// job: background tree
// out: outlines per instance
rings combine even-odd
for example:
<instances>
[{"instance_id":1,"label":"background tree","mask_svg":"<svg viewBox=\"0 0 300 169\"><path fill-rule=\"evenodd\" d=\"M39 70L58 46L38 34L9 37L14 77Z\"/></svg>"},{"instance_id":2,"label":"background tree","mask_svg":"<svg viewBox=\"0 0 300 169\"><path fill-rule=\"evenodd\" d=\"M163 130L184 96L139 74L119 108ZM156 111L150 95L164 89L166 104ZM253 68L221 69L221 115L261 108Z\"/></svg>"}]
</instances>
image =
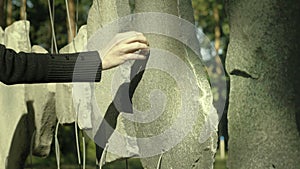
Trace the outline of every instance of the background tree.
<instances>
[{"instance_id":1,"label":"background tree","mask_svg":"<svg viewBox=\"0 0 300 169\"><path fill-rule=\"evenodd\" d=\"M68 12L70 13L65 16L67 16L66 21L67 26L68 30L67 29L68 33L68 42L70 43L72 41L76 34L76 19L75 17L76 13L76 9L75 5L76 7L74 0L70 0L66 1L68 2L68 7L66 12Z\"/></svg>"},{"instance_id":2,"label":"background tree","mask_svg":"<svg viewBox=\"0 0 300 169\"><path fill-rule=\"evenodd\" d=\"M5 1L4 0L0 0L0 25L3 29L5 26Z\"/></svg>"},{"instance_id":3,"label":"background tree","mask_svg":"<svg viewBox=\"0 0 300 169\"><path fill-rule=\"evenodd\" d=\"M215 47L211 52L211 56L205 59L207 69L212 87L213 97L214 101L214 105L217 109L219 113L220 117L219 130L219 136L224 136L226 144L228 139L227 124L227 117L229 86L229 79L226 73L226 78L223 73L225 62L228 40L229 42L229 27L228 20L225 14L225 8L224 4L222 0L192 0L193 4L195 23L207 36L212 43L211 46ZM225 83L227 84L226 88L221 85Z\"/></svg>"},{"instance_id":4,"label":"background tree","mask_svg":"<svg viewBox=\"0 0 300 169\"><path fill-rule=\"evenodd\" d=\"M7 8L6 6L7 11L6 24L6 25L10 25L12 22L12 6L13 8L12 0L7 0Z\"/></svg>"},{"instance_id":5,"label":"background tree","mask_svg":"<svg viewBox=\"0 0 300 169\"><path fill-rule=\"evenodd\" d=\"M26 15L27 1L26 0L22 0L21 2L20 15L20 19L22 20L26 20Z\"/></svg>"},{"instance_id":6,"label":"background tree","mask_svg":"<svg viewBox=\"0 0 300 169\"><path fill-rule=\"evenodd\" d=\"M227 70L230 74L230 94L228 118L229 124L229 152L228 167L231 169L240 168L238 169L284 168L295 169L300 167L300 138L297 129L295 115L299 109L299 103L297 89L299 93L299 57L300 49L299 42L300 34L299 30L300 10L300 2L297 0L286 1L280 0L256 0L252 1L242 0L227 0L230 29L230 41L228 49L226 64Z\"/></svg>"}]
</instances>

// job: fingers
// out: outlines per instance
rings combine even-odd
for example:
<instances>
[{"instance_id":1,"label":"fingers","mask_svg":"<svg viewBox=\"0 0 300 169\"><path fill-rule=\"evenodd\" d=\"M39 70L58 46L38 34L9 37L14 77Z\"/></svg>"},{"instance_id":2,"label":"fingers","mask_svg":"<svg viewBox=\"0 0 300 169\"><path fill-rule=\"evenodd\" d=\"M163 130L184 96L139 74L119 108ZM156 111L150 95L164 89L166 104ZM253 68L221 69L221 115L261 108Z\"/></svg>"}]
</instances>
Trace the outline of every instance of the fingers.
<instances>
[{"instance_id":1,"label":"fingers","mask_svg":"<svg viewBox=\"0 0 300 169\"><path fill-rule=\"evenodd\" d=\"M143 60L147 58L145 55L133 53L130 53L125 55L126 60Z\"/></svg>"},{"instance_id":2,"label":"fingers","mask_svg":"<svg viewBox=\"0 0 300 169\"><path fill-rule=\"evenodd\" d=\"M116 36L119 39L123 39L118 42L128 44L131 43L138 42L143 43L147 45L148 43L147 39L146 38L142 33L133 31L128 32L120 33Z\"/></svg>"},{"instance_id":3,"label":"fingers","mask_svg":"<svg viewBox=\"0 0 300 169\"><path fill-rule=\"evenodd\" d=\"M128 43L138 42L143 43L147 45L148 43L148 42L145 36L141 33L137 33L136 35L126 39L125 41L124 39L124 43L130 44Z\"/></svg>"},{"instance_id":4,"label":"fingers","mask_svg":"<svg viewBox=\"0 0 300 169\"><path fill-rule=\"evenodd\" d=\"M147 45L143 43L137 42L132 42L134 43L126 44L124 45L123 50L124 53L131 53L135 52L139 50L149 49Z\"/></svg>"}]
</instances>

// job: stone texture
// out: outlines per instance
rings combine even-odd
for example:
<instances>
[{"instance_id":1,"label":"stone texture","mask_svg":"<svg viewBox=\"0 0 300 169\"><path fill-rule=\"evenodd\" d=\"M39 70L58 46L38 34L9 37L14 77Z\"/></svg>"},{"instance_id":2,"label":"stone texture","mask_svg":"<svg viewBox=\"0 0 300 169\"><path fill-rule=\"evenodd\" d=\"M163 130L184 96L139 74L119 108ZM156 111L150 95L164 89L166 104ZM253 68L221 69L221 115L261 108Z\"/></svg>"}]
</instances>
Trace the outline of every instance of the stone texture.
<instances>
[{"instance_id":1,"label":"stone texture","mask_svg":"<svg viewBox=\"0 0 300 169\"><path fill-rule=\"evenodd\" d=\"M48 156L50 152L52 140L54 134L54 130L56 122L55 103L55 84L30 84L25 86L25 99L27 107L28 114L34 114L33 118L29 120L31 120L30 124L34 124L34 126L29 125L30 130L34 129L34 136L33 147L32 151L34 156L44 157ZM39 46L35 45L31 48L31 52L36 53L49 53L45 49Z\"/></svg>"},{"instance_id":2,"label":"stone texture","mask_svg":"<svg viewBox=\"0 0 300 169\"><path fill-rule=\"evenodd\" d=\"M0 44L4 44L4 32L1 26L0 28Z\"/></svg>"},{"instance_id":3,"label":"stone texture","mask_svg":"<svg viewBox=\"0 0 300 169\"><path fill-rule=\"evenodd\" d=\"M108 150L104 152L104 162L110 162L119 159L129 158L138 155L138 149L136 140L134 138L130 143L125 139L118 137L117 133L127 137L129 132L135 134L134 124L126 121L122 115L119 115L120 111L118 111L112 102L114 98L115 93L111 91L112 87L110 86L114 85L118 88L123 85L127 85L130 80L130 67L134 62L129 62L119 68L125 73L119 78L117 83L113 84L113 79L118 69L113 69L102 72L102 78L100 83L95 83L95 87L94 91L97 101L96 103L100 109L100 114L95 114L96 110L93 111L95 119L99 119L100 120L93 120L100 123L93 125L93 131L88 134L95 139L98 144L101 144L98 154L102 154L104 148L107 144ZM97 31L118 18L130 14L130 7L128 1L120 0L94 0L88 16L88 35L90 39ZM107 32L109 33L103 35L110 39L117 33L122 31L120 27L115 27ZM121 150L122 154L113 154L114 150ZM106 119L104 121L99 118L103 117ZM127 93L128 96L128 90L125 89ZM112 128L116 130L113 132Z\"/></svg>"},{"instance_id":4,"label":"stone texture","mask_svg":"<svg viewBox=\"0 0 300 169\"><path fill-rule=\"evenodd\" d=\"M71 123L75 122L77 110L74 108L78 106L74 106L73 102L72 89L73 85L70 83L59 83L57 84L56 85L56 111L57 117L60 123L62 124L67 123ZM84 51L87 41L87 32L86 25L85 25L80 28L78 33L72 42L63 48L58 52L62 53L72 53ZM90 84L86 83L82 86L89 88L89 85ZM82 121L82 118L78 118L81 119Z\"/></svg>"},{"instance_id":5,"label":"stone texture","mask_svg":"<svg viewBox=\"0 0 300 169\"><path fill-rule=\"evenodd\" d=\"M151 47L155 48L159 48L173 53L181 59L188 67L193 72L192 77L178 66L178 70L174 71L175 77L178 76L186 86L182 87L174 78L167 75L162 72L157 72L145 71L142 79L133 97L133 102L135 106L143 109L147 108L147 101L145 100L151 91L157 88L167 94L167 100L166 107L161 116L153 122L148 124L139 124L137 128L139 137L145 137L158 134L169 128L173 124L175 119L182 118L182 128L194 124L187 135L175 146L170 150L161 155L141 159L143 166L148 169L156 168L160 156L162 157L161 168L213 168L214 156L216 148L216 123L212 124L207 124L211 119L211 115L215 117L216 113L212 106L212 97L211 92L203 65L197 56L183 44L171 38L155 35L148 35ZM168 13L182 18L194 23L191 1L176 1L168 0L162 2L158 0L148 1L136 0L136 12L159 12ZM160 55L156 56L151 53L149 63L152 58L155 64L159 64L159 62L163 62L165 67L172 66L176 67L176 60L164 59L165 55ZM178 137L182 131L179 130L163 140L160 144L167 144ZM183 105L187 105L186 116L180 116L179 114ZM187 96L183 93L188 93L191 91L196 91L195 87L200 93L193 93ZM181 97L187 97L182 100L189 100L182 103ZM191 84L193 78L196 84ZM194 115L193 119L187 114ZM198 104L198 108L193 106ZM203 138L205 134L207 137Z\"/></svg>"},{"instance_id":6,"label":"stone texture","mask_svg":"<svg viewBox=\"0 0 300 169\"><path fill-rule=\"evenodd\" d=\"M212 96L203 65L197 56L188 48L180 42L164 36L148 34L147 37L152 48L158 48L176 55L192 73L191 77L181 66L176 71L176 59L173 60L167 57L167 53L161 54L153 50L149 58L146 68L150 68L143 73L138 70L136 66L140 65L142 69L146 62L129 62L116 69L113 69L103 72L101 83L95 85L95 94L101 115L107 121L101 121L101 124L95 124L92 133L92 137L99 141L102 147L106 147L107 151L100 150L100 155L103 151L104 161L109 162L116 159L121 159L136 156L144 157L141 160L144 167L149 169L156 168L160 156L162 157L161 168L213 168L214 156L216 148L216 128L215 123L205 126L206 123L211 120L209 116L216 113L212 106ZM128 1L94 0L93 6L91 7L88 19L88 32L89 38L93 37L95 32L100 29L104 29L112 21L132 12L160 12L172 14L193 21L191 1L161 1L157 0L149 1L135 1L135 9L129 9ZM158 135L171 127L176 121L182 128L177 128L167 137L162 137L159 143L153 144L150 138L147 146L147 140L139 139ZM155 156L144 158L149 153L157 147L168 147L169 143L179 138L187 129L189 131L183 139L170 150L165 153L163 148L158 151ZM115 27L109 31L107 36L132 28L136 25L122 25L121 22L118 28ZM143 123L133 122L136 113L145 113L140 116L146 120L153 117L154 121ZM159 65L163 67L167 70L174 70L172 76L161 70L151 69L152 66ZM200 91L186 96L186 90L194 89ZM181 106L186 103L188 112L183 111ZM209 134L207 139L202 139L202 134ZM132 139L124 139L119 136L131 136ZM119 154L112 153L117 149L123 152ZM127 102L132 98L132 106ZM161 108L161 112L156 112L157 108ZM181 82L176 81L176 78L180 78ZM155 118L152 114L160 116ZM194 115L193 117L184 114ZM182 103L182 99L187 101ZM184 82L188 85L183 86ZM172 30L176 29L175 25ZM98 115L95 115L97 120Z\"/></svg>"},{"instance_id":7,"label":"stone texture","mask_svg":"<svg viewBox=\"0 0 300 169\"><path fill-rule=\"evenodd\" d=\"M30 150L31 140L33 145L33 154L35 155L44 157L48 155L50 150L53 134L53 128L56 122L55 105L55 84L45 84L17 85L7 86L3 84L0 84L1 93L0 98L1 110L2 118L0 118L0 126L3 130L0 135L0 147L1 151L0 156L0 168L9 168L7 169L23 168L25 161ZM29 27L30 25L28 21L17 21L5 29L5 34L0 34L4 36L3 41L7 48L11 48L17 51L46 53L47 51L41 47L35 46L31 47L29 37Z\"/></svg>"},{"instance_id":8,"label":"stone texture","mask_svg":"<svg viewBox=\"0 0 300 169\"><path fill-rule=\"evenodd\" d=\"M17 52L21 51L21 50L25 52L30 52L31 50L31 46L29 37L29 33L30 25L29 21L22 20L24 21L19 21L15 22L11 25L5 29L5 33L4 44L5 44L7 48L11 48L15 50ZM19 31L16 31L17 30Z\"/></svg>"},{"instance_id":9,"label":"stone texture","mask_svg":"<svg viewBox=\"0 0 300 169\"><path fill-rule=\"evenodd\" d=\"M300 35L298 29L300 25L298 21L300 17L299 12L300 5L298 1L262 1L228 0L228 11L230 22L230 41L227 56L227 70L230 74L230 92L228 118L229 126L229 152L228 167L231 169L259 169L263 168L296 169L300 167L300 139L296 124L295 113L299 113L299 101L296 91L299 87L299 80L299 76L296 70L299 70L299 42Z\"/></svg>"},{"instance_id":10,"label":"stone texture","mask_svg":"<svg viewBox=\"0 0 300 169\"><path fill-rule=\"evenodd\" d=\"M0 104L1 109L0 128L3 129L0 133L0 168L5 168L9 169L22 168L28 153L30 142L30 132L28 128L28 124L30 119L33 115L29 115L27 112L27 108L25 100L25 90L24 85L19 85L7 86L1 83L0 84ZM17 51L21 51L30 52L31 49L29 39L29 21L19 21L14 23L10 26L5 29L4 43L6 47L11 48Z\"/></svg>"}]
</instances>

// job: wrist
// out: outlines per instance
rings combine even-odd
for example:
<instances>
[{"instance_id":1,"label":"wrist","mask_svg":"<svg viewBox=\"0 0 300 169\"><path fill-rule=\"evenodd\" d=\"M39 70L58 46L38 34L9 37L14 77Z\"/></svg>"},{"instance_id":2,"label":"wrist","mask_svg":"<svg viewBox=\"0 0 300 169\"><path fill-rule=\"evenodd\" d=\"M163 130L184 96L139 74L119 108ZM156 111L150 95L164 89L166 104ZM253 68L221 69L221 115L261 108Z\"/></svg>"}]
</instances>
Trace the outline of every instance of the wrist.
<instances>
[{"instance_id":1,"label":"wrist","mask_svg":"<svg viewBox=\"0 0 300 169\"><path fill-rule=\"evenodd\" d=\"M101 64L102 62L102 70L107 70L108 68L107 64L105 60L102 60Z\"/></svg>"}]
</instances>

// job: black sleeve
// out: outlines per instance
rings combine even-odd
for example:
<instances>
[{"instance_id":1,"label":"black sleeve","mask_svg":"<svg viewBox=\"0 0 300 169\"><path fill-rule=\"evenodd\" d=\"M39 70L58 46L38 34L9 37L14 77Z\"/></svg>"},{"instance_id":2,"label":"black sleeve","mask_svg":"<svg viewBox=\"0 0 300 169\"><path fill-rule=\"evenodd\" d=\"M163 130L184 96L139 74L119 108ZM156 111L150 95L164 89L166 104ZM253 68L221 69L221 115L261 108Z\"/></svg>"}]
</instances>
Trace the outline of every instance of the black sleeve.
<instances>
[{"instance_id":1,"label":"black sleeve","mask_svg":"<svg viewBox=\"0 0 300 169\"><path fill-rule=\"evenodd\" d=\"M0 43L0 81L8 85L12 84L31 83L40 83L75 82L91 82L100 81L101 77L101 71L102 67L101 60L97 51L90 52L77 53L69 54L43 54L27 53L23 52L17 53L11 49L7 49L2 45Z\"/></svg>"}]
</instances>

